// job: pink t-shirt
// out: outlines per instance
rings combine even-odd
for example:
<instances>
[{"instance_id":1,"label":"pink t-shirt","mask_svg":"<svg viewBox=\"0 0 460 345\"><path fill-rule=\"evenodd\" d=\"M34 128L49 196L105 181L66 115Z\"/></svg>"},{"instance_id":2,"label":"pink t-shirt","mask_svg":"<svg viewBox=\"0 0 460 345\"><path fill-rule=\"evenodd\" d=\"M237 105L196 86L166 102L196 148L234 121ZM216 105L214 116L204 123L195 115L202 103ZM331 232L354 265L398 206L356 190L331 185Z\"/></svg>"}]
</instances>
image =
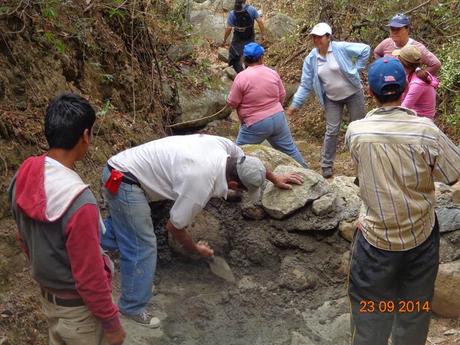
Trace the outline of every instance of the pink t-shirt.
<instances>
[{"instance_id":1,"label":"pink t-shirt","mask_svg":"<svg viewBox=\"0 0 460 345\"><path fill-rule=\"evenodd\" d=\"M255 123L284 110L282 105L286 93L280 77L277 72L263 65L255 65L248 68L238 74L233 83L227 102L233 109L236 109L241 122L249 126Z\"/></svg>"},{"instance_id":2,"label":"pink t-shirt","mask_svg":"<svg viewBox=\"0 0 460 345\"><path fill-rule=\"evenodd\" d=\"M438 75L441 67L441 63L437 57L432 53L421 43L410 38L407 44L413 45L419 49L421 53L421 63L427 66L427 71L434 75ZM397 56L402 47L397 47L393 40L390 38L385 38L374 50L374 57L377 59L384 56Z\"/></svg>"},{"instance_id":3,"label":"pink t-shirt","mask_svg":"<svg viewBox=\"0 0 460 345\"><path fill-rule=\"evenodd\" d=\"M430 74L431 82L428 84L417 76L415 72L408 76L407 85L405 91L402 96L402 106L416 111L418 116L426 117L432 119L433 119L436 113L436 88L438 87L439 83L438 79L434 76Z\"/></svg>"}]
</instances>

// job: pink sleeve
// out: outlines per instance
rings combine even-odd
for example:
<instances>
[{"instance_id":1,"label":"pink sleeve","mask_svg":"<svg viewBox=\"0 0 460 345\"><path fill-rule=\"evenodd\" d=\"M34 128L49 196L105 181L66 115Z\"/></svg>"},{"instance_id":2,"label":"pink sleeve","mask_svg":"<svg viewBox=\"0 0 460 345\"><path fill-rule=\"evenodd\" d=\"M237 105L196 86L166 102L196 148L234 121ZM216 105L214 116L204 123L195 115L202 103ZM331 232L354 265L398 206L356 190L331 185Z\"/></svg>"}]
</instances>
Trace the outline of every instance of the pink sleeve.
<instances>
[{"instance_id":1,"label":"pink sleeve","mask_svg":"<svg viewBox=\"0 0 460 345\"><path fill-rule=\"evenodd\" d=\"M405 96L402 102L401 106L411 109L414 109L422 93L423 89L424 86L417 83L411 82L413 83L409 83L407 91Z\"/></svg>"},{"instance_id":2,"label":"pink sleeve","mask_svg":"<svg viewBox=\"0 0 460 345\"><path fill-rule=\"evenodd\" d=\"M242 101L242 97L243 97L240 83L239 80L241 80L237 77L234 81L227 99L227 103L231 108L236 109L238 108Z\"/></svg>"},{"instance_id":3,"label":"pink sleeve","mask_svg":"<svg viewBox=\"0 0 460 345\"><path fill-rule=\"evenodd\" d=\"M438 75L441 68L441 64L440 60L423 45L421 45L417 47L420 49L422 57L422 62L427 66L426 69L427 71L436 76Z\"/></svg>"},{"instance_id":4,"label":"pink sleeve","mask_svg":"<svg viewBox=\"0 0 460 345\"><path fill-rule=\"evenodd\" d=\"M105 264L99 244L99 213L97 207L93 204L88 204L81 207L69 220L66 226L66 234L67 236L66 247L71 266L72 274L76 283L76 287L77 291L92 314L101 321L104 331L115 331L121 327L117 306L113 303L110 276L110 270Z\"/></svg>"},{"instance_id":5,"label":"pink sleeve","mask_svg":"<svg viewBox=\"0 0 460 345\"><path fill-rule=\"evenodd\" d=\"M381 42L380 42L376 48L374 50L373 55L375 59L377 59L384 56L384 50L385 40Z\"/></svg>"}]
</instances>

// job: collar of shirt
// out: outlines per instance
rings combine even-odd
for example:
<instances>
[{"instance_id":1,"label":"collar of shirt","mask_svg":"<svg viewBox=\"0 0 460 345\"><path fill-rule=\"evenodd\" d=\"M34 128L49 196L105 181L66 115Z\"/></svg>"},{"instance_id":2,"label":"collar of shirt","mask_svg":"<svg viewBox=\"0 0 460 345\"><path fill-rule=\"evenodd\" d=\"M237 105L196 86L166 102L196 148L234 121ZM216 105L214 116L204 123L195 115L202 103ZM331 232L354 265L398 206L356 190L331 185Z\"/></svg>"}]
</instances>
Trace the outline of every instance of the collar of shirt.
<instances>
[{"instance_id":1,"label":"collar of shirt","mask_svg":"<svg viewBox=\"0 0 460 345\"><path fill-rule=\"evenodd\" d=\"M374 110L373 112L369 114L369 117L375 115L386 115L391 114L395 110L397 109L406 112L408 115L417 116L417 113L410 109L400 106L384 106Z\"/></svg>"}]
</instances>

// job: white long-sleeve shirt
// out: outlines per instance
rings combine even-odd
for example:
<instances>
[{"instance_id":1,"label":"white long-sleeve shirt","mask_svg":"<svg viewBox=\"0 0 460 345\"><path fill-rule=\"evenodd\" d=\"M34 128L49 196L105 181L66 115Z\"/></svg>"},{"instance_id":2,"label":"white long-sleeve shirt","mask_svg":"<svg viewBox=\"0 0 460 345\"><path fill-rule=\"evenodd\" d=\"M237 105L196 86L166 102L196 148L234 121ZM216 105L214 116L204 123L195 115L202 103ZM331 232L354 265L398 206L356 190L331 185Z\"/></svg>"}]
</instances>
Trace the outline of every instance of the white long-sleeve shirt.
<instances>
[{"instance_id":1,"label":"white long-sleeve shirt","mask_svg":"<svg viewBox=\"0 0 460 345\"><path fill-rule=\"evenodd\" d=\"M228 139L210 135L196 134L194 135L172 136L149 142L145 144L123 151L109 159L108 163L117 170L133 174L138 180L151 201L155 201L167 199L175 201L170 213L170 221L177 228L182 229L191 223L194 218L205 206L212 197L227 197L228 187L225 172L228 157L241 157L245 155L242 149Z\"/></svg>"}]
</instances>

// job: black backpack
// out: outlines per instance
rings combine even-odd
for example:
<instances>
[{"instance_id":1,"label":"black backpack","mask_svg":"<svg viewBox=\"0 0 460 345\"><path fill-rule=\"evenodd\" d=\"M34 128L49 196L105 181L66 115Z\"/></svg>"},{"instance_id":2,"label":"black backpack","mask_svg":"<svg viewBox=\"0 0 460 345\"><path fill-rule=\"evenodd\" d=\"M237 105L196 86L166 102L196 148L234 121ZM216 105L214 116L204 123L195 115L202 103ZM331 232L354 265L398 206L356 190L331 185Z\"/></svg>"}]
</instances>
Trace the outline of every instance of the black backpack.
<instances>
[{"instance_id":1,"label":"black backpack","mask_svg":"<svg viewBox=\"0 0 460 345\"><path fill-rule=\"evenodd\" d=\"M234 11L235 17L235 25L233 33L236 35L239 40L249 40L253 39L254 35L254 21L245 7L242 11Z\"/></svg>"}]
</instances>

